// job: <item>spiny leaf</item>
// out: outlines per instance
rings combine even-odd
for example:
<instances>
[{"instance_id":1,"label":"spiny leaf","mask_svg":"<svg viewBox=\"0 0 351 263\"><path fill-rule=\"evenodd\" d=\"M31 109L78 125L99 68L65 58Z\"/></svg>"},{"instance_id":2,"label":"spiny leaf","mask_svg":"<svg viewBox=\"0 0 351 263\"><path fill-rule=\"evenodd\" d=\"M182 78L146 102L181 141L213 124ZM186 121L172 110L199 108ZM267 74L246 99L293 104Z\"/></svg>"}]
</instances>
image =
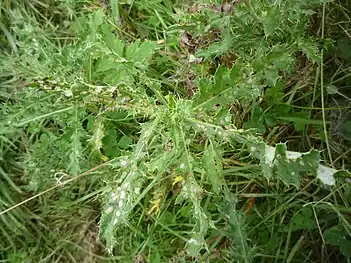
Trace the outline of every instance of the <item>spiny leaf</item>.
<instances>
[{"instance_id":1,"label":"spiny leaf","mask_svg":"<svg viewBox=\"0 0 351 263\"><path fill-rule=\"evenodd\" d=\"M80 165L80 161L82 154L83 148L81 144L81 128L79 115L77 107L73 107L73 116L71 124L72 132L71 138L70 161L68 168L69 171L74 175L75 175L81 172Z\"/></svg>"},{"instance_id":2,"label":"spiny leaf","mask_svg":"<svg viewBox=\"0 0 351 263\"><path fill-rule=\"evenodd\" d=\"M222 155L219 148L214 146L212 142L211 142L205 150L203 154L203 161L206 174L205 175L206 177L210 182L212 186L214 193L219 194L221 187L223 183L222 172Z\"/></svg>"},{"instance_id":3,"label":"spiny leaf","mask_svg":"<svg viewBox=\"0 0 351 263\"><path fill-rule=\"evenodd\" d=\"M287 145L283 144L276 145L274 160L275 167L279 178L288 186L290 185L294 185L298 190L300 187L300 168L299 164L296 163L288 159L286 153L286 146Z\"/></svg>"},{"instance_id":4,"label":"spiny leaf","mask_svg":"<svg viewBox=\"0 0 351 263\"><path fill-rule=\"evenodd\" d=\"M269 9L267 11L263 11L262 14L262 21L265 34L268 37L272 35L278 28L279 30L281 20L280 17L280 11L278 5L271 5Z\"/></svg>"},{"instance_id":5,"label":"spiny leaf","mask_svg":"<svg viewBox=\"0 0 351 263\"><path fill-rule=\"evenodd\" d=\"M260 96L261 84L258 83L258 80L254 74L252 68L247 66L239 61L233 65L231 69L221 66L218 67L214 76L214 81L202 80L200 82L200 89L195 95L195 102L196 108L204 107L206 110L210 109L217 104L224 106L237 101L244 103L250 102Z\"/></svg>"},{"instance_id":6,"label":"spiny leaf","mask_svg":"<svg viewBox=\"0 0 351 263\"><path fill-rule=\"evenodd\" d=\"M132 59L131 60L135 63L138 63L138 65L142 65L143 67L148 65L148 61L151 57L153 53L157 46L155 42L147 41L143 41L132 54L128 54L131 56L126 58Z\"/></svg>"},{"instance_id":7,"label":"spiny leaf","mask_svg":"<svg viewBox=\"0 0 351 263\"><path fill-rule=\"evenodd\" d=\"M112 29L109 25L105 24L104 24L102 28L103 32L103 38L108 47L113 53L116 56L120 58L121 58L124 56L124 52L125 46L124 42L118 38L115 34L112 33Z\"/></svg>"},{"instance_id":8,"label":"spiny leaf","mask_svg":"<svg viewBox=\"0 0 351 263\"><path fill-rule=\"evenodd\" d=\"M232 45L235 40L233 35L230 31L229 29L224 29L222 33L222 38L223 38L221 42L211 44L208 48L204 50L200 50L196 52L196 56L198 57L202 57L206 59L214 57L220 56L229 51Z\"/></svg>"},{"instance_id":9,"label":"spiny leaf","mask_svg":"<svg viewBox=\"0 0 351 263\"><path fill-rule=\"evenodd\" d=\"M124 182L120 187L116 187L116 189L110 189L109 193L105 202L105 207L102 213L100 223L100 235L106 242L106 246L111 254L116 243L115 236L115 232L118 226L123 225L126 223L130 213L137 204L140 197L141 188L146 176L141 168L138 169L138 162L142 160L145 157L148 143L154 134L154 130L157 126L159 120L156 118L155 120L149 123L145 124L142 130L141 135L133 155L127 159L119 159L119 163L115 165L121 169L119 179Z\"/></svg>"},{"instance_id":10,"label":"spiny leaf","mask_svg":"<svg viewBox=\"0 0 351 263\"><path fill-rule=\"evenodd\" d=\"M308 38L299 38L297 42L298 47L307 57L309 59L313 62L316 63L320 62L321 58L319 53L320 53L316 42Z\"/></svg>"},{"instance_id":11,"label":"spiny leaf","mask_svg":"<svg viewBox=\"0 0 351 263\"><path fill-rule=\"evenodd\" d=\"M207 245L204 238L207 232L209 223L206 215L202 208L201 203L202 190L196 181L193 175L190 175L185 178L181 193L177 199L178 204L182 200L188 200L192 203L192 207L194 218L196 222L191 239L188 240L187 245L187 250L190 256L197 256L202 249L207 248Z\"/></svg>"},{"instance_id":12,"label":"spiny leaf","mask_svg":"<svg viewBox=\"0 0 351 263\"><path fill-rule=\"evenodd\" d=\"M103 147L102 139L103 139L105 135L104 132L104 125L103 120L104 119L100 118L96 120L94 124L94 132L92 136L89 140L93 148L93 150L101 154L101 150Z\"/></svg>"},{"instance_id":13,"label":"spiny leaf","mask_svg":"<svg viewBox=\"0 0 351 263\"><path fill-rule=\"evenodd\" d=\"M138 171L131 169L124 177L122 173L121 180L124 180L122 185L119 187L115 187L115 189L111 189L106 196L105 207L102 212L100 223L100 235L106 242L106 246L109 252L112 253L113 248L116 244L115 235L118 225L119 226L126 224L129 215L135 205L135 200L139 197L144 179L144 176ZM124 161L120 165L125 166Z\"/></svg>"},{"instance_id":14,"label":"spiny leaf","mask_svg":"<svg viewBox=\"0 0 351 263\"><path fill-rule=\"evenodd\" d=\"M302 174L310 173L317 177L321 177L321 172L327 170L325 167L320 164L320 155L318 151L313 149L309 152L303 153L287 151L285 144L277 144L276 148L267 145L259 138L248 132L244 132L243 130L225 130L220 127L212 125L211 128L216 129L215 133L223 135L228 139L233 140L242 144L247 145L248 150L254 158L259 159L263 174L268 181L275 175L287 185L293 185L298 188L300 187L300 182ZM338 171L334 170L331 174L328 169L328 176L333 178L333 174Z\"/></svg>"},{"instance_id":15,"label":"spiny leaf","mask_svg":"<svg viewBox=\"0 0 351 263\"><path fill-rule=\"evenodd\" d=\"M148 61L151 57L156 47L156 43L154 42L148 41L142 42L140 45L140 40L136 40L128 46L127 45L126 52L126 59L134 63L139 67L144 68L148 65Z\"/></svg>"},{"instance_id":16,"label":"spiny leaf","mask_svg":"<svg viewBox=\"0 0 351 263\"><path fill-rule=\"evenodd\" d=\"M99 27L103 22L104 17L104 13L103 9L97 9L96 11L92 13L89 17L90 18L88 24L89 24L89 28L91 32L89 35L90 40L93 41L96 39L97 32Z\"/></svg>"},{"instance_id":17,"label":"spiny leaf","mask_svg":"<svg viewBox=\"0 0 351 263\"><path fill-rule=\"evenodd\" d=\"M154 135L155 130L158 126L160 119L156 117L153 121L143 124L143 125L140 137L138 142L134 150L133 159L136 162L142 159L146 154L147 146L149 141Z\"/></svg>"},{"instance_id":18,"label":"spiny leaf","mask_svg":"<svg viewBox=\"0 0 351 263\"><path fill-rule=\"evenodd\" d=\"M261 163L265 163L266 167L264 171L266 170L266 175L267 179L271 178L272 174L271 172L276 171L278 177L287 185L294 185L298 188L300 187L301 173L311 173L315 175L317 174L317 170L320 160L319 152L315 150L311 150L310 152L301 154L294 159L290 151L289 153L286 148L286 144L277 144L275 148L269 146L265 146L265 153L261 159Z\"/></svg>"},{"instance_id":19,"label":"spiny leaf","mask_svg":"<svg viewBox=\"0 0 351 263\"><path fill-rule=\"evenodd\" d=\"M225 204L223 208L223 212L224 212L228 221L229 225L228 235L229 235L233 242L233 259L237 262L242 262L247 263L252 262L252 249L249 245L249 240L246 233L245 228L245 215L241 212L236 210L236 202L234 198L230 192L226 187L224 191L224 196Z\"/></svg>"},{"instance_id":20,"label":"spiny leaf","mask_svg":"<svg viewBox=\"0 0 351 263\"><path fill-rule=\"evenodd\" d=\"M199 185L193 173L193 158L189 153L186 147L186 142L183 140L185 139L182 135L182 144L185 149L185 153L183 154L181 167L180 171L184 179L182 189L180 193L177 198L176 203L179 203L184 201L189 201L192 205L193 215L196 222L192 235L191 239L189 239L186 245L188 253L192 256L197 256L202 249L207 249L207 245L204 239L208 229L209 223L208 219L201 205L202 194L203 190Z\"/></svg>"}]
</instances>

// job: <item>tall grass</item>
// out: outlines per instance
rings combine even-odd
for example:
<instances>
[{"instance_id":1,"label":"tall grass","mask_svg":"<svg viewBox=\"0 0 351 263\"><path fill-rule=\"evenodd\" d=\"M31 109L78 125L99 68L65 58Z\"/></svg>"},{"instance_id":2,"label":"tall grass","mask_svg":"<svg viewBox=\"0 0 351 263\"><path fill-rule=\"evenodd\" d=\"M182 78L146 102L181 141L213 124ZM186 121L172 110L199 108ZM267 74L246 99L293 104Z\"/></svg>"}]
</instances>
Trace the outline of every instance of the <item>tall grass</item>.
<instances>
[{"instance_id":1,"label":"tall grass","mask_svg":"<svg viewBox=\"0 0 351 263\"><path fill-rule=\"evenodd\" d=\"M203 262L348 262L350 243L349 163L348 148L350 141L348 78L349 60L345 46L350 42L348 24L349 14L348 3L322 1L249 1L192 3L177 1L6 1L1 4L1 74L1 176L0 211L1 223L1 259L10 262Z\"/></svg>"}]
</instances>

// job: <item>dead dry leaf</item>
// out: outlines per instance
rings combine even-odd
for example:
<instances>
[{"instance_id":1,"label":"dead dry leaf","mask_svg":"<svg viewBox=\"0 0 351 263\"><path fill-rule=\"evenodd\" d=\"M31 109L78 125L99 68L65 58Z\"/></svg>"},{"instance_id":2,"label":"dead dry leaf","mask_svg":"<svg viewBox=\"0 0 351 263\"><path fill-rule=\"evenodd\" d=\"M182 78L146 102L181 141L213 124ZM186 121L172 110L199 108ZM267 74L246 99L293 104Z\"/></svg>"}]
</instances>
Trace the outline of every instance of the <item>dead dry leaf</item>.
<instances>
[{"instance_id":1,"label":"dead dry leaf","mask_svg":"<svg viewBox=\"0 0 351 263\"><path fill-rule=\"evenodd\" d=\"M194 46L190 43L190 38L188 34L187 33L183 33L180 37L180 46L183 48Z\"/></svg>"},{"instance_id":2,"label":"dead dry leaf","mask_svg":"<svg viewBox=\"0 0 351 263\"><path fill-rule=\"evenodd\" d=\"M190 54L189 57L188 62L191 63L199 64L200 63L203 61L203 58L200 57L200 58L195 57L194 55Z\"/></svg>"}]
</instances>

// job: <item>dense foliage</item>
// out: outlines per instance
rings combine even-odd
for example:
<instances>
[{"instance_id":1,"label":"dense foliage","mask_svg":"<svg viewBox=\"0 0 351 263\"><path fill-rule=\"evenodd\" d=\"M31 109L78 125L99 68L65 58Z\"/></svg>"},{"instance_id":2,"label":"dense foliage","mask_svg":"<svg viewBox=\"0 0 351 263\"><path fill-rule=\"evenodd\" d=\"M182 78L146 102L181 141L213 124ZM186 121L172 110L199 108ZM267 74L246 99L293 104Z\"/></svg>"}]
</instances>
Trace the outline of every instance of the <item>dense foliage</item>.
<instances>
[{"instance_id":1,"label":"dense foliage","mask_svg":"<svg viewBox=\"0 0 351 263\"><path fill-rule=\"evenodd\" d=\"M144 0L135 1L51 0L3 1L1 5L1 71L0 188L0 258L8 262L307 262L349 262L351 254L350 195L351 142L350 85L350 22L350 2L283 0L234 1L230 3Z\"/></svg>"}]
</instances>

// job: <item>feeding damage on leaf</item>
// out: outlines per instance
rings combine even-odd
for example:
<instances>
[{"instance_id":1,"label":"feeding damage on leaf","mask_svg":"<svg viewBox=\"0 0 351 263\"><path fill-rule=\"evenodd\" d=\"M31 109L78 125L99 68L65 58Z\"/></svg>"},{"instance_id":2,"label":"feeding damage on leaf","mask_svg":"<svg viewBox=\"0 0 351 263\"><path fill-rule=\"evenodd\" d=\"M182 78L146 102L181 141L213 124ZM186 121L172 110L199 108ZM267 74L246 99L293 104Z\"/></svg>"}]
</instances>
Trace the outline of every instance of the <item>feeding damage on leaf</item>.
<instances>
[{"instance_id":1,"label":"feeding damage on leaf","mask_svg":"<svg viewBox=\"0 0 351 263\"><path fill-rule=\"evenodd\" d=\"M27 223L22 226L15 209L4 220L6 227L0 226L0 232L10 239L11 227L20 225L15 231L44 225L45 238L36 238L50 250L47 261L72 261L75 249L70 246L81 242L71 241L65 225L82 221L63 214L73 207L82 218L95 218L94 225L99 225L99 237L105 246L106 254L97 255L95 260L111 260L143 262L197 262L217 261L250 263L273 260L281 262L317 261L329 253L327 244L339 248L345 256L349 237L339 231L349 229L349 178L342 178L341 168L347 168L348 145L328 140L329 130L347 142L346 116L335 128L325 115L341 105L330 106L329 101L342 97L348 99L339 83L348 82L347 74L349 65L339 59L332 67L339 69L330 77L323 67L331 59L327 53L327 40L319 41L320 24L317 16L311 16L325 1L321 0L265 1L198 1L190 6L176 1L113 1L59 1L66 9L51 11L47 3L22 3L35 8L33 20L27 24L26 15L17 9L6 19L5 37L0 39L1 46L12 39L12 51L17 54L1 64L4 91L1 95L1 173L4 191L14 188L17 195L13 200L21 200L26 191L45 191L22 212L40 213L42 217L30 215ZM0 208L4 212L15 207L9 193L1 196ZM83 177L83 173L107 160L107 167ZM79 9L81 13L59 22L59 15ZM21 164L24 168L7 171L9 163ZM58 241L49 245L45 236L54 236ZM47 230L61 220L57 232ZM13 243L5 241L3 246L12 251ZM26 89L12 87L17 81ZM38 23L51 24L45 30ZM323 72L329 79L322 84ZM31 247L28 258L37 251ZM64 24L68 32L58 30ZM331 156L328 164L323 154ZM25 182L17 188L15 182ZM20 241L18 251L24 250ZM336 157L334 150L343 153ZM59 189L59 194L49 189ZM323 242L322 250L317 242Z\"/></svg>"}]
</instances>

